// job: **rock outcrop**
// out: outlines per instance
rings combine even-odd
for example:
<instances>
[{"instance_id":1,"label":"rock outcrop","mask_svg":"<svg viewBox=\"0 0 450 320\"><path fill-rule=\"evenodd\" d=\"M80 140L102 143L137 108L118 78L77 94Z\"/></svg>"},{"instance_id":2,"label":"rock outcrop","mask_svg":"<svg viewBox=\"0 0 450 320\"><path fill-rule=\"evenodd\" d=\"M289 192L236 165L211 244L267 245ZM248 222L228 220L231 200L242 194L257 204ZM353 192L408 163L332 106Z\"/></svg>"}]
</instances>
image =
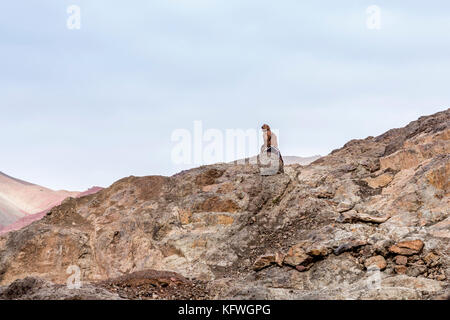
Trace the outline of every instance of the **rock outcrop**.
<instances>
[{"instance_id":1,"label":"rock outcrop","mask_svg":"<svg viewBox=\"0 0 450 320\"><path fill-rule=\"evenodd\" d=\"M128 177L95 194L76 199L69 199L53 209L42 219L25 228L0 236L0 282L3 292L14 282L31 276L58 286L66 283L68 266L74 265L80 267L83 284L109 289L113 296L124 282L137 277L126 276L145 270L177 273L169 283L187 288L201 288L198 294L187 298L283 299L445 299L449 291L450 205L450 109L430 116L423 117L403 128L391 130L380 136L351 141L342 147L306 166L296 165L285 166L284 173L272 176L260 176L257 165L219 164L192 169L172 176ZM168 298L172 295L157 294L149 289L153 294L138 291L126 294L125 298L146 297L150 299ZM135 281L145 287L153 283L144 271Z\"/></svg>"}]
</instances>

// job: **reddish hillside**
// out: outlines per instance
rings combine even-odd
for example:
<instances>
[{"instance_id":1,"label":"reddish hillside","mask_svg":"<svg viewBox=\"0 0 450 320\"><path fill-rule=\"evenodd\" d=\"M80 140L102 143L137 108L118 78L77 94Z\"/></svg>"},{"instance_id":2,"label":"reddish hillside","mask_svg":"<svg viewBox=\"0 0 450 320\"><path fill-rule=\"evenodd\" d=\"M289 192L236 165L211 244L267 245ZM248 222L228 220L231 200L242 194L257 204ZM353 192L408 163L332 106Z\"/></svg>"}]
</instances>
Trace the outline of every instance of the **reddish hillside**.
<instances>
[{"instance_id":1,"label":"reddish hillside","mask_svg":"<svg viewBox=\"0 0 450 320\"><path fill-rule=\"evenodd\" d=\"M64 199L63 200L53 204L52 206L45 210L41 212L24 216L18 220L13 223L9 224L4 227L0 227L0 235L4 234L8 232L18 230L44 217L52 208L61 204ZM103 189L103 188L95 186L91 188L84 192L79 193L75 198L79 198L93 194L94 194ZM1 206L0 211L1 213Z\"/></svg>"},{"instance_id":2,"label":"reddish hillside","mask_svg":"<svg viewBox=\"0 0 450 320\"><path fill-rule=\"evenodd\" d=\"M98 192L102 188L98 187L94 187L84 192L72 192L63 190L59 191L55 191L41 186L17 179L0 172L0 234L13 230L19 229L43 217L49 210L55 206L60 205L63 200L69 197L80 197Z\"/></svg>"},{"instance_id":3,"label":"reddish hillside","mask_svg":"<svg viewBox=\"0 0 450 320\"><path fill-rule=\"evenodd\" d=\"M44 187L16 179L0 172L0 197L12 204L20 210L28 214L34 214L45 210L64 199L68 197L73 197L80 193L78 192L71 192L63 190L59 191L55 191Z\"/></svg>"}]
</instances>

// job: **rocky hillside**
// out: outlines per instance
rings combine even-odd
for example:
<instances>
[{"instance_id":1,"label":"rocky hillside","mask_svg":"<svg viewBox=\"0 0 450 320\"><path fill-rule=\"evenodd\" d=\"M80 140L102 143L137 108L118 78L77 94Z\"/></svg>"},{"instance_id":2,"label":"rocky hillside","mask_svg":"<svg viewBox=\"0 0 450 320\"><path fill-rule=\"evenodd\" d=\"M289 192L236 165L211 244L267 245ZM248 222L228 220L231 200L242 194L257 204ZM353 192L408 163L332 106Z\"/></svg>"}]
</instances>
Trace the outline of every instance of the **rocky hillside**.
<instances>
[{"instance_id":1,"label":"rocky hillside","mask_svg":"<svg viewBox=\"0 0 450 320\"><path fill-rule=\"evenodd\" d=\"M0 236L0 298L46 298L45 292L60 292L61 298L67 298L65 287L68 266L77 265L81 270L83 285L77 297L88 298L97 293L100 298L130 298L169 299L176 298L201 299L205 298L266 299L440 299L448 296L450 271L449 255L450 241L450 109L430 116L423 117L403 128L391 130L380 136L350 141L342 148L306 166L296 165L286 166L284 175L261 177L256 165L219 164L197 168L171 176L128 177L93 195L67 200L52 210L42 219L25 228ZM52 286L60 291L51 291Z\"/></svg>"}]
</instances>

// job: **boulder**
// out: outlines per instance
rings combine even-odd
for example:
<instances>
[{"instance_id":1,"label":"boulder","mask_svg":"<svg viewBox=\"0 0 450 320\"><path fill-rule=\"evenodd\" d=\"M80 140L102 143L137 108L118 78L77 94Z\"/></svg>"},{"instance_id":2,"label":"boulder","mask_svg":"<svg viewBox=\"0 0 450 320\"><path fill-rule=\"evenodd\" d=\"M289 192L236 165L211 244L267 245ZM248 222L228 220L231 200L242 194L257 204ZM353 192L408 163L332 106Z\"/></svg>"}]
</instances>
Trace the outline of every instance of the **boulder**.
<instances>
[{"instance_id":1,"label":"boulder","mask_svg":"<svg viewBox=\"0 0 450 320\"><path fill-rule=\"evenodd\" d=\"M384 270L385 269L387 265L386 261L383 256L377 255L379 256L374 256L365 260L365 267L368 269L372 269L370 268L375 267L380 270Z\"/></svg>"},{"instance_id":2,"label":"boulder","mask_svg":"<svg viewBox=\"0 0 450 320\"><path fill-rule=\"evenodd\" d=\"M260 175L265 176L275 175L279 173L283 173L284 171L284 166L283 162L278 154L274 152L261 152L258 157L258 166L260 171Z\"/></svg>"},{"instance_id":3,"label":"boulder","mask_svg":"<svg viewBox=\"0 0 450 320\"><path fill-rule=\"evenodd\" d=\"M298 244L300 245L295 245L290 248L286 255L284 259L284 264L286 264L294 267L305 264L311 261L311 256L310 256L306 253L302 247L302 244Z\"/></svg>"},{"instance_id":4,"label":"boulder","mask_svg":"<svg viewBox=\"0 0 450 320\"><path fill-rule=\"evenodd\" d=\"M363 240L351 240L347 242L344 242L346 243L339 245L335 250L334 248L334 253L335 255L339 255L347 251L350 251L365 245L367 244L367 242Z\"/></svg>"},{"instance_id":5,"label":"boulder","mask_svg":"<svg viewBox=\"0 0 450 320\"><path fill-rule=\"evenodd\" d=\"M268 254L270 255L265 255L258 257L253 266L253 269L256 271L262 270L263 269L275 263L276 263L276 259L275 255Z\"/></svg>"},{"instance_id":6,"label":"boulder","mask_svg":"<svg viewBox=\"0 0 450 320\"><path fill-rule=\"evenodd\" d=\"M414 240L412 241L403 241L398 243L394 245L389 248L389 251L396 254L408 256L412 255L417 254L421 251L424 246L424 245L423 241L419 240Z\"/></svg>"},{"instance_id":7,"label":"boulder","mask_svg":"<svg viewBox=\"0 0 450 320\"><path fill-rule=\"evenodd\" d=\"M370 187L375 189L378 188L382 188L388 185L393 179L394 175L391 173L385 173L373 178L371 177L365 179L364 181L366 181L369 186Z\"/></svg>"}]
</instances>

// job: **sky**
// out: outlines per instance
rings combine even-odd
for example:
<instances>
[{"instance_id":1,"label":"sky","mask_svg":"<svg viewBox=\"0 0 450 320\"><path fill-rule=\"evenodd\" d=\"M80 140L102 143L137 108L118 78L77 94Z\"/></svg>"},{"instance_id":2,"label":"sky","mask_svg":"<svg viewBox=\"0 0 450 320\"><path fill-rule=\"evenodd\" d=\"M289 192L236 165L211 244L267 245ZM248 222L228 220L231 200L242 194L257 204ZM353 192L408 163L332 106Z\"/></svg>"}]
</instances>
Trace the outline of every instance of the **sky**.
<instances>
[{"instance_id":1,"label":"sky","mask_svg":"<svg viewBox=\"0 0 450 320\"><path fill-rule=\"evenodd\" d=\"M171 138L176 130L185 129L194 136L194 121L201 121L203 129L225 134L226 130L256 130L265 122L278 131L281 154L300 156L325 155L350 140L379 135L392 128L404 126L419 117L447 109L450 105L450 2L446 0L414 1L373 0L369 1L229 0L154 0L141 1L96 0L18 0L0 2L0 172L54 189L83 190L95 185L106 187L124 176L169 175L201 163L175 163L172 154L177 142ZM371 14L366 11L371 4L379 7L380 29L369 28L367 22ZM80 29L68 29L67 22L74 13L67 10L74 4L80 9Z\"/></svg>"}]
</instances>

